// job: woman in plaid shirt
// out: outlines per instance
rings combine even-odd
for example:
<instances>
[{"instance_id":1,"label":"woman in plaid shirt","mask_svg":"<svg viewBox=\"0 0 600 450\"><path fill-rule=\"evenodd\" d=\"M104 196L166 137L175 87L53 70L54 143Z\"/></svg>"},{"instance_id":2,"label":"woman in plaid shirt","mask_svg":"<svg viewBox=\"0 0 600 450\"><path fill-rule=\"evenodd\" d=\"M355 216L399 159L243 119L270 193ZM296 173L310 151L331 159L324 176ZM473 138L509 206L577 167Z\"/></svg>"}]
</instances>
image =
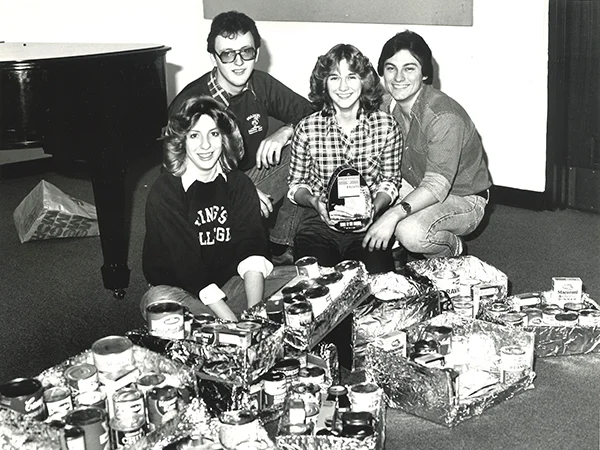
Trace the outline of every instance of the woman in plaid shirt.
<instances>
[{"instance_id":1,"label":"woman in plaid shirt","mask_svg":"<svg viewBox=\"0 0 600 450\"><path fill-rule=\"evenodd\" d=\"M395 267L390 247L371 251L361 246L366 230L355 233L341 231L334 228L324 198L331 177L339 166L351 166L359 172L366 182L372 198L374 218L383 212L397 199L400 180L400 171L402 140L401 131L393 116L379 110L383 96L377 73L367 58L356 47L345 44L338 44L318 59L311 76L309 98L318 111L300 121L292 139L292 156L288 181L290 188L288 196L291 201L306 208L295 239L295 257L315 256L322 266L332 266L343 260L349 259L363 261L370 273L393 271Z\"/></svg>"}]
</instances>

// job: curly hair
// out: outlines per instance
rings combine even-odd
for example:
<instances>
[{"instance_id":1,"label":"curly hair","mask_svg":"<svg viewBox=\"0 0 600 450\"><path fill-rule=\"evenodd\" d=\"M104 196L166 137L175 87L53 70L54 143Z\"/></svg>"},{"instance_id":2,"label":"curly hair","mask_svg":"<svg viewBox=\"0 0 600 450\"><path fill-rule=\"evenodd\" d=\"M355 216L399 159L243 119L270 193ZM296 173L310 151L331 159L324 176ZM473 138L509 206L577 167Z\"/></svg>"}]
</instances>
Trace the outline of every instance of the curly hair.
<instances>
[{"instance_id":1,"label":"curly hair","mask_svg":"<svg viewBox=\"0 0 600 450\"><path fill-rule=\"evenodd\" d=\"M375 112L382 103L383 89L380 84L380 79L374 68L367 57L362 54L356 47L348 44L338 44L330 49L326 54L319 57L310 77L310 88L309 99L316 108L330 114L334 113L333 102L327 90L327 78L338 69L339 63L343 60L347 61L350 70L359 76L362 86L362 92L359 100L361 108L367 113Z\"/></svg>"},{"instance_id":2,"label":"curly hair","mask_svg":"<svg viewBox=\"0 0 600 450\"><path fill-rule=\"evenodd\" d=\"M235 38L236 36L250 32L253 38L255 48L259 49L261 45L261 37L253 19L242 13L235 11L230 11L221 13L214 17L209 34L207 38L207 51L211 54L215 54L215 41L218 35L228 38Z\"/></svg>"},{"instance_id":3,"label":"curly hair","mask_svg":"<svg viewBox=\"0 0 600 450\"><path fill-rule=\"evenodd\" d=\"M430 48L423 38L418 34L409 30L404 31L396 34L385 43L382 49L378 64L378 71L379 75L383 75L384 66L386 61L397 53L402 50L408 50L413 56L420 63L423 76L425 77L423 83L426 84L432 84L434 75L432 52Z\"/></svg>"},{"instance_id":4,"label":"curly hair","mask_svg":"<svg viewBox=\"0 0 600 450\"><path fill-rule=\"evenodd\" d=\"M244 154L244 146L241 134L237 125L235 116L220 103L209 96L190 97L181 107L180 110L169 119L164 137L163 154L163 166L169 173L179 177L185 172L186 148L186 136L202 115L207 115L213 119L222 136L222 151L220 162L225 173L229 172L237 167Z\"/></svg>"}]
</instances>

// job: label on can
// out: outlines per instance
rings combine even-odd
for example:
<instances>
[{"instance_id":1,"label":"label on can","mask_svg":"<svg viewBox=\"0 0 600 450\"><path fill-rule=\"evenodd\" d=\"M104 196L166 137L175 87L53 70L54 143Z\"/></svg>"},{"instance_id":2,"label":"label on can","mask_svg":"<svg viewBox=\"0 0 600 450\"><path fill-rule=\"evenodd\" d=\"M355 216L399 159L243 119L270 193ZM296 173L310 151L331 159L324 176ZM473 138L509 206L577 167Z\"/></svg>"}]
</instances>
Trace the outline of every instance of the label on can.
<instances>
[{"instance_id":1,"label":"label on can","mask_svg":"<svg viewBox=\"0 0 600 450\"><path fill-rule=\"evenodd\" d=\"M148 392L146 402L148 418L149 422L157 427L162 425L176 416L178 411L178 390L172 386L162 386L164 387L153 388Z\"/></svg>"},{"instance_id":2,"label":"label on can","mask_svg":"<svg viewBox=\"0 0 600 450\"><path fill-rule=\"evenodd\" d=\"M0 404L28 416L38 420L44 420L47 416L43 398L43 390L42 383L38 380L34 378L18 378L0 385Z\"/></svg>"},{"instance_id":3,"label":"label on can","mask_svg":"<svg viewBox=\"0 0 600 450\"><path fill-rule=\"evenodd\" d=\"M524 376L529 365L526 353L524 349L517 345L511 345L507 346L501 347L500 352L500 366L501 382L507 384L515 382Z\"/></svg>"},{"instance_id":4,"label":"label on can","mask_svg":"<svg viewBox=\"0 0 600 450\"><path fill-rule=\"evenodd\" d=\"M303 328L308 327L311 325L313 318L313 314L311 304L307 301L298 301L293 303L286 309L285 313L286 321L286 325L292 328Z\"/></svg>"},{"instance_id":5,"label":"label on can","mask_svg":"<svg viewBox=\"0 0 600 450\"><path fill-rule=\"evenodd\" d=\"M124 388L114 393L113 397L114 417L118 422L127 426L131 426L138 423L142 418L145 422L145 407L143 394L138 388Z\"/></svg>"},{"instance_id":6,"label":"label on can","mask_svg":"<svg viewBox=\"0 0 600 450\"><path fill-rule=\"evenodd\" d=\"M283 405L285 401L287 393L287 384L285 375L280 372L272 372L265 373L264 378L263 390L264 396L264 405L270 408Z\"/></svg>"},{"instance_id":7,"label":"label on can","mask_svg":"<svg viewBox=\"0 0 600 450\"><path fill-rule=\"evenodd\" d=\"M440 272L433 275L433 281L436 287L440 291L445 291L450 299L451 299L460 295L459 288L459 279L458 275L454 272L449 270L445 270Z\"/></svg>"},{"instance_id":8,"label":"label on can","mask_svg":"<svg viewBox=\"0 0 600 450\"><path fill-rule=\"evenodd\" d=\"M77 426L83 430L86 450L110 450L110 441L108 419L106 411L102 409L94 407L85 407L76 409L69 411L65 417L65 423L72 425Z\"/></svg>"},{"instance_id":9,"label":"label on can","mask_svg":"<svg viewBox=\"0 0 600 450\"><path fill-rule=\"evenodd\" d=\"M134 365L133 348L133 344L131 340L123 336L107 336L94 342L91 347L94 363L97 369L101 372L117 372L128 366Z\"/></svg>"},{"instance_id":10,"label":"label on can","mask_svg":"<svg viewBox=\"0 0 600 450\"><path fill-rule=\"evenodd\" d=\"M147 319L148 329L151 335L167 339L185 339L185 329L183 307L180 303L172 301L162 301L148 305L147 310Z\"/></svg>"},{"instance_id":11,"label":"label on can","mask_svg":"<svg viewBox=\"0 0 600 450\"><path fill-rule=\"evenodd\" d=\"M89 391L78 394L75 400L78 407L96 407L104 409L106 408L106 394L101 391Z\"/></svg>"},{"instance_id":12,"label":"label on can","mask_svg":"<svg viewBox=\"0 0 600 450\"><path fill-rule=\"evenodd\" d=\"M70 389L59 386L51 387L45 390L43 394L48 416L52 416L56 415L60 417L64 416L69 411L73 408L73 403L71 397L71 393Z\"/></svg>"},{"instance_id":13,"label":"label on can","mask_svg":"<svg viewBox=\"0 0 600 450\"><path fill-rule=\"evenodd\" d=\"M83 392L96 391L99 387L99 382L97 369L93 364L83 363L70 366L70 367L65 370L64 376L71 388L77 392Z\"/></svg>"},{"instance_id":14,"label":"label on can","mask_svg":"<svg viewBox=\"0 0 600 450\"><path fill-rule=\"evenodd\" d=\"M141 440L146 434L144 421L140 421L133 426L128 426L114 419L110 420L110 426L112 438L113 448L117 449L129 446Z\"/></svg>"},{"instance_id":15,"label":"label on can","mask_svg":"<svg viewBox=\"0 0 600 450\"><path fill-rule=\"evenodd\" d=\"M315 257L310 256L306 256L297 260L295 264L297 271L297 275L309 278L316 278L320 276L320 269L318 261Z\"/></svg>"},{"instance_id":16,"label":"label on can","mask_svg":"<svg viewBox=\"0 0 600 450\"><path fill-rule=\"evenodd\" d=\"M299 370L298 378L301 383L308 384L321 385L325 384L325 370L321 367L314 366L310 367L304 367Z\"/></svg>"}]
</instances>

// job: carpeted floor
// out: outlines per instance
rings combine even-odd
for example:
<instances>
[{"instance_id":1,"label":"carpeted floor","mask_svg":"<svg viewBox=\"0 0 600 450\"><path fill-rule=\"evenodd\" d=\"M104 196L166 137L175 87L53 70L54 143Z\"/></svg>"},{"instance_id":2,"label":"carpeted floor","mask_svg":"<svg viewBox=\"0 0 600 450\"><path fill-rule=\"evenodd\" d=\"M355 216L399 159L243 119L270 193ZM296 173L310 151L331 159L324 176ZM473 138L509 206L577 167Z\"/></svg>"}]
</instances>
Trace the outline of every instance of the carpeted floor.
<instances>
[{"instance_id":1,"label":"carpeted floor","mask_svg":"<svg viewBox=\"0 0 600 450\"><path fill-rule=\"evenodd\" d=\"M0 303L0 382L21 376L33 376L75 354L89 348L95 340L108 335L121 334L143 324L137 306L146 286L141 273L141 250L144 230L143 209L149 186L159 173L156 161L146 160L133 163L129 176L133 193L130 252L131 281L125 299L117 300L103 287L99 269L102 263L99 238L60 239L20 244L12 220L12 212L42 178L74 197L93 203L92 185L86 177L74 177L53 172L0 180ZM535 389L494 407L481 415L450 429L398 411L388 411L386 449L396 449L595 449L599 448L600 402L600 354L539 359L536 363ZM469 252L506 273L510 281L512 293L550 290L552 276L577 276L582 278L586 289L592 298L600 300L600 215L570 210L538 212L496 205L490 206L486 223L468 242Z\"/></svg>"}]
</instances>

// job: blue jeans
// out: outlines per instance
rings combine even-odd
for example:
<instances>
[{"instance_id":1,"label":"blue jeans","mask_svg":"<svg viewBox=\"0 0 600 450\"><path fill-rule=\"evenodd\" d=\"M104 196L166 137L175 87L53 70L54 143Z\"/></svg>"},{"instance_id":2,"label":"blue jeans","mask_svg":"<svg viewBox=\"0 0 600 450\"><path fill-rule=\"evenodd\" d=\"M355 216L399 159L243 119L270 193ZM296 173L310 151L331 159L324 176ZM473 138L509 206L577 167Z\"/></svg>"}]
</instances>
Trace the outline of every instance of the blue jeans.
<instances>
[{"instance_id":1,"label":"blue jeans","mask_svg":"<svg viewBox=\"0 0 600 450\"><path fill-rule=\"evenodd\" d=\"M298 206L293 204L287 197L288 187L287 180L291 155L291 151L288 146L282 150L280 164L274 167L259 169L256 166L245 171L254 183L257 188L272 198L273 205L283 200L282 204L278 211L273 211L277 214L275 223L269 234L269 238L271 242L292 247L297 228L300 221L300 212Z\"/></svg>"},{"instance_id":2,"label":"blue jeans","mask_svg":"<svg viewBox=\"0 0 600 450\"><path fill-rule=\"evenodd\" d=\"M203 304L197 295L188 292L178 287L162 285L151 287L143 296L140 303L140 309L144 318L146 317L146 309L148 305L161 301L168 300L175 301L181 303L194 315L201 314L213 314L209 307ZM236 274L221 287L222 291L227 295L227 304L239 319L242 312L247 309L247 303L243 279ZM267 299L278 291L286 284L297 275L296 266L279 266L274 268L272 272L265 280L263 298Z\"/></svg>"},{"instance_id":3,"label":"blue jeans","mask_svg":"<svg viewBox=\"0 0 600 450\"><path fill-rule=\"evenodd\" d=\"M442 203L438 203L412 214L399 222L395 229L395 236L402 246L411 252L421 254L427 258L456 256L459 248L459 236L467 235L475 230L483 218L485 213L486 199L476 195L462 196L449 195ZM400 198L404 197L414 188L403 185L400 191Z\"/></svg>"}]
</instances>

